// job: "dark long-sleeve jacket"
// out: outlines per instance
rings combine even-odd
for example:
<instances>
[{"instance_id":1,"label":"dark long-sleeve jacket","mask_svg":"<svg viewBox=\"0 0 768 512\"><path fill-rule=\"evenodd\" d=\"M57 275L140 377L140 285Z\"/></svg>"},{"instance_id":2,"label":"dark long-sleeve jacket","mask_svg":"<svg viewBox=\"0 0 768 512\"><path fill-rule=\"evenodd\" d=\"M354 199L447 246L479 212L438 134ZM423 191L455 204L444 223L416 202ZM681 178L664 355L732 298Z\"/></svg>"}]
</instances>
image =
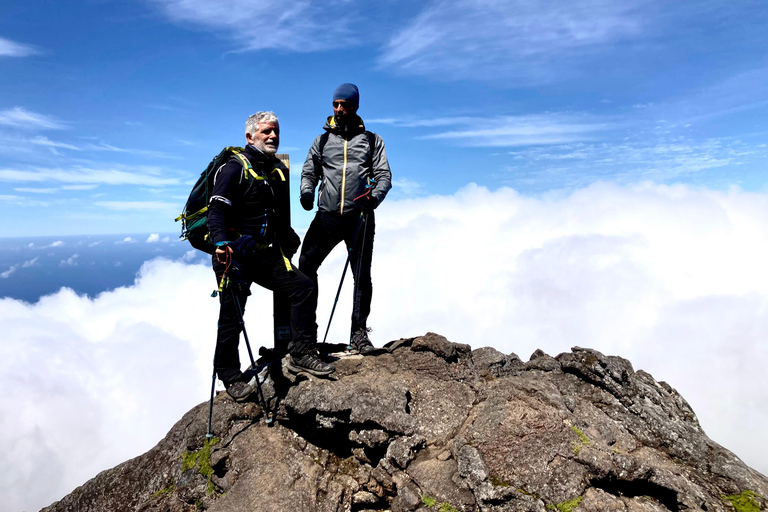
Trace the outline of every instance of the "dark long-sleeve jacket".
<instances>
[{"instance_id":1,"label":"dark long-sleeve jacket","mask_svg":"<svg viewBox=\"0 0 768 512\"><path fill-rule=\"evenodd\" d=\"M354 200L364 194L370 178L373 180L372 195L375 207L381 203L391 188L391 173L383 140L378 134L373 134L374 140L373 155L371 150L363 121L357 116L357 122L345 128L337 124L334 116L330 116L323 128L329 133L324 147L320 150L323 134L314 140L302 169L301 192L314 194L315 187L320 183L318 202L318 207L321 211L342 213L364 207L361 201Z\"/></svg>"},{"instance_id":2,"label":"dark long-sleeve jacket","mask_svg":"<svg viewBox=\"0 0 768 512\"><path fill-rule=\"evenodd\" d=\"M274 242L280 234L290 230L288 214L280 214L285 205L279 205L275 197L274 185L270 181L272 171L281 164L275 157L268 156L249 144L243 154L251 164L255 175L249 179L245 174L242 163L234 158L218 169L215 176L208 214L208 226L213 243L236 240L240 235L251 235L257 243L268 245Z\"/></svg>"}]
</instances>

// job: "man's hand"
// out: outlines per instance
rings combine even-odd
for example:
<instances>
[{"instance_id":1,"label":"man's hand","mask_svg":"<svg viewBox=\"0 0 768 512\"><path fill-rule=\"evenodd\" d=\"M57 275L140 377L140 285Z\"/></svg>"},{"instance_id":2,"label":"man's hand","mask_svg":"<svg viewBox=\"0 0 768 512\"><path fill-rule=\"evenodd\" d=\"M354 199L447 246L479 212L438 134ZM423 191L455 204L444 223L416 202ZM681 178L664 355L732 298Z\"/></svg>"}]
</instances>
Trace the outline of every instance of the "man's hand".
<instances>
[{"instance_id":1,"label":"man's hand","mask_svg":"<svg viewBox=\"0 0 768 512\"><path fill-rule=\"evenodd\" d=\"M312 192L306 191L301 193L300 198L301 207L307 211L311 211L313 209L314 197L314 193Z\"/></svg>"},{"instance_id":2,"label":"man's hand","mask_svg":"<svg viewBox=\"0 0 768 512\"><path fill-rule=\"evenodd\" d=\"M232 254L232 249L227 245L218 246L215 250L215 254L218 262L224 264L226 263L228 256Z\"/></svg>"},{"instance_id":3,"label":"man's hand","mask_svg":"<svg viewBox=\"0 0 768 512\"><path fill-rule=\"evenodd\" d=\"M301 243L301 239L292 228L289 228L289 231L282 236L281 237L279 242L282 250L286 257L290 259L295 254L299 247Z\"/></svg>"},{"instance_id":4,"label":"man's hand","mask_svg":"<svg viewBox=\"0 0 768 512\"><path fill-rule=\"evenodd\" d=\"M366 191L366 193L356 199L356 201L364 210L369 212L373 210L378 206L378 201L371 195L370 191Z\"/></svg>"}]
</instances>

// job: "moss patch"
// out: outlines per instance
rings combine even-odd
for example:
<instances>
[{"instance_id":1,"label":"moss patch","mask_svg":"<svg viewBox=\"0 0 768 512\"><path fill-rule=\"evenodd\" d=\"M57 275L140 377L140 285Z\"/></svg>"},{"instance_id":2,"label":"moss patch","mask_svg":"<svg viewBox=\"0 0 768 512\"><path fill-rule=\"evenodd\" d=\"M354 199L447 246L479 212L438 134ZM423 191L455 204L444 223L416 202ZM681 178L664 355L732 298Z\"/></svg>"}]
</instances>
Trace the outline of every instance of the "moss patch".
<instances>
[{"instance_id":1,"label":"moss patch","mask_svg":"<svg viewBox=\"0 0 768 512\"><path fill-rule=\"evenodd\" d=\"M175 481L172 479L170 483L167 487L153 493L152 496L153 498L165 495L172 493L175 489Z\"/></svg>"},{"instance_id":2,"label":"moss patch","mask_svg":"<svg viewBox=\"0 0 768 512\"><path fill-rule=\"evenodd\" d=\"M571 512L577 508L582 499L582 495L575 498L558 504L549 504L545 507L549 510L563 512Z\"/></svg>"},{"instance_id":3,"label":"moss patch","mask_svg":"<svg viewBox=\"0 0 768 512\"><path fill-rule=\"evenodd\" d=\"M537 494L533 493L521 488L518 489L518 493L519 492L522 494L529 496L535 500L539 500L540 498Z\"/></svg>"},{"instance_id":4,"label":"moss patch","mask_svg":"<svg viewBox=\"0 0 768 512\"><path fill-rule=\"evenodd\" d=\"M208 496L215 494L215 484L211 481L214 471L211 465L211 453L212 447L220 442L219 438L214 437L206 440L202 448L196 452L185 451L182 457L182 472L197 467L198 471L208 480L207 491Z\"/></svg>"},{"instance_id":5,"label":"moss patch","mask_svg":"<svg viewBox=\"0 0 768 512\"><path fill-rule=\"evenodd\" d=\"M426 495L422 495L422 502L426 507L430 508L434 506L437 503L435 498L430 497Z\"/></svg>"},{"instance_id":6,"label":"moss patch","mask_svg":"<svg viewBox=\"0 0 768 512\"><path fill-rule=\"evenodd\" d=\"M459 512L458 509L457 509L445 501L444 503L441 503L438 509L438 512Z\"/></svg>"},{"instance_id":7,"label":"moss patch","mask_svg":"<svg viewBox=\"0 0 768 512\"><path fill-rule=\"evenodd\" d=\"M493 486L498 487L510 487L510 483L507 482L501 479L494 475L489 475L489 480Z\"/></svg>"},{"instance_id":8,"label":"moss patch","mask_svg":"<svg viewBox=\"0 0 768 512\"><path fill-rule=\"evenodd\" d=\"M746 490L737 495L721 495L723 501L732 505L737 512L760 512L761 507L757 500L762 498L752 491Z\"/></svg>"},{"instance_id":9,"label":"moss patch","mask_svg":"<svg viewBox=\"0 0 768 512\"><path fill-rule=\"evenodd\" d=\"M591 445L591 441L590 440L579 427L574 425L570 427L578 437L580 440L572 442L572 448L575 455L578 455L583 447Z\"/></svg>"}]
</instances>

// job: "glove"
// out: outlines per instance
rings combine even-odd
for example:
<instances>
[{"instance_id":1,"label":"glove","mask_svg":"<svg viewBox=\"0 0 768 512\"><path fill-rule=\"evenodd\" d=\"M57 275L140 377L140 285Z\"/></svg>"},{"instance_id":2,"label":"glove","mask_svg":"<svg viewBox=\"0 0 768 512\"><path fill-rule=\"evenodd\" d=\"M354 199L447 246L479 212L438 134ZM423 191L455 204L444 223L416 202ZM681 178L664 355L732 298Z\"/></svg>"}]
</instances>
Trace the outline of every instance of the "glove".
<instances>
[{"instance_id":1,"label":"glove","mask_svg":"<svg viewBox=\"0 0 768 512\"><path fill-rule=\"evenodd\" d=\"M359 201L363 209L369 212L375 209L378 205L378 201L370 194L367 194L361 197L360 197Z\"/></svg>"},{"instance_id":2,"label":"glove","mask_svg":"<svg viewBox=\"0 0 768 512\"><path fill-rule=\"evenodd\" d=\"M310 191L306 191L301 193L300 198L301 207L307 211L311 211L313 209L314 197L314 193Z\"/></svg>"},{"instance_id":3,"label":"glove","mask_svg":"<svg viewBox=\"0 0 768 512\"><path fill-rule=\"evenodd\" d=\"M279 241L281 249L287 258L291 259L298 249L301 243L301 239L291 227L288 232L282 235Z\"/></svg>"},{"instance_id":4,"label":"glove","mask_svg":"<svg viewBox=\"0 0 768 512\"><path fill-rule=\"evenodd\" d=\"M231 248L234 259L237 259L250 253L255 249L256 243L252 236L248 235L243 235L233 242L231 242L227 245Z\"/></svg>"}]
</instances>

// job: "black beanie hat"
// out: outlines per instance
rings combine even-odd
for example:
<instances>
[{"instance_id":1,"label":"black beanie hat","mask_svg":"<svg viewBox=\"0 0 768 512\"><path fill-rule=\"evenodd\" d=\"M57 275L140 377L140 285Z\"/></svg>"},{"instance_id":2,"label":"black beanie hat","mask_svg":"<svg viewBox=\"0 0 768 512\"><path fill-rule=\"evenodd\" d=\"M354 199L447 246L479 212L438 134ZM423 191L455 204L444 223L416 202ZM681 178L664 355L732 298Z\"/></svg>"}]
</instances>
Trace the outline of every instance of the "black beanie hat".
<instances>
[{"instance_id":1,"label":"black beanie hat","mask_svg":"<svg viewBox=\"0 0 768 512\"><path fill-rule=\"evenodd\" d=\"M356 85L349 83L345 83L336 88L333 94L333 101L341 99L347 101L352 106L354 110L357 110L359 106L359 92Z\"/></svg>"}]
</instances>

